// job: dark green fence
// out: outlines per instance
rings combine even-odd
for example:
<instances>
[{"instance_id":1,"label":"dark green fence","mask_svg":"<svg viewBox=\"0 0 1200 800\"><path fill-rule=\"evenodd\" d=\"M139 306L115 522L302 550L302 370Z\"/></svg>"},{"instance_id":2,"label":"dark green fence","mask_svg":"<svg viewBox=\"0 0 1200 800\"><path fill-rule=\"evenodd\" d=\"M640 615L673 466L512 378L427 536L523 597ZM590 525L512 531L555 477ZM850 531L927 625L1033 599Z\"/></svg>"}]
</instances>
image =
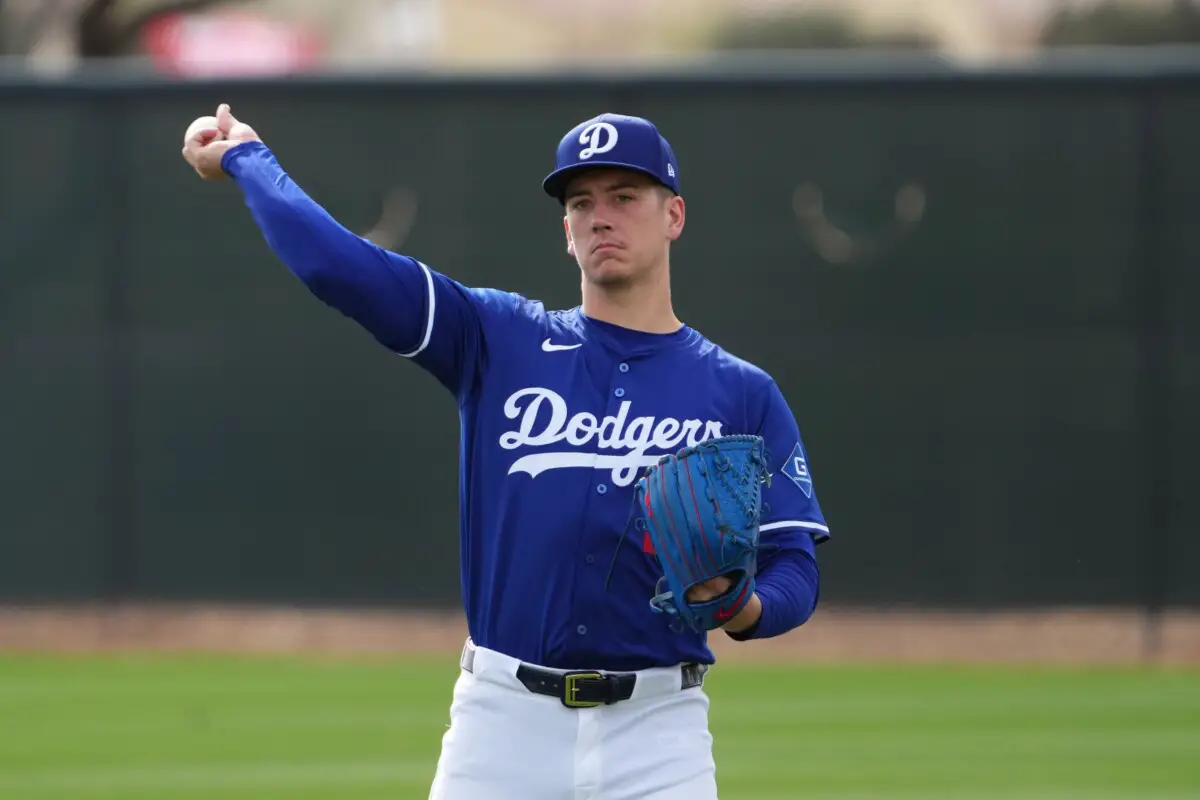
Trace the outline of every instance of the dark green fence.
<instances>
[{"instance_id":1,"label":"dark green fence","mask_svg":"<svg viewBox=\"0 0 1200 800\"><path fill-rule=\"evenodd\" d=\"M97 79L82 83L12 81L0 87L0 547L0 598L11 602L113 597L355 603L457 603L457 417L453 401L428 377L314 299L271 255L232 184L202 184L178 156L184 127L225 100L269 142L289 172L342 222L363 233L376 224L388 197L406 198L384 224L397 247L468 283L513 289L562 307L577 303L578 274L563 248L559 210L539 189L561 133L602 109L649 115L670 138L679 156L690 224L675 253L676 299L682 318L777 375L800 419L835 540L822 549L826 602L984 607L1062 604L1200 605L1200 502L1193 498L1192 458L1200 443L1200 243L1200 69L1111 69L1040 74L875 73L500 80L311 81L194 85Z\"/></svg>"}]
</instances>

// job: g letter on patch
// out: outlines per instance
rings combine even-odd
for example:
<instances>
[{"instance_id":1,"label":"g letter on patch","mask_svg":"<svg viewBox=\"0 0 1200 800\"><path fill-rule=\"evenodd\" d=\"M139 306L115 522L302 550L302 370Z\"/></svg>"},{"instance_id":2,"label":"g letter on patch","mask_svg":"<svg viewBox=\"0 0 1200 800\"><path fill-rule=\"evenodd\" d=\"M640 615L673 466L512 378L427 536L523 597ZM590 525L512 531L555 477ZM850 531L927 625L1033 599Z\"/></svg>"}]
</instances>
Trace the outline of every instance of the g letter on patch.
<instances>
[{"instance_id":1,"label":"g letter on patch","mask_svg":"<svg viewBox=\"0 0 1200 800\"><path fill-rule=\"evenodd\" d=\"M799 440L794 449L780 470L786 476L801 489L807 497L812 498L812 480L808 469L805 455Z\"/></svg>"}]
</instances>

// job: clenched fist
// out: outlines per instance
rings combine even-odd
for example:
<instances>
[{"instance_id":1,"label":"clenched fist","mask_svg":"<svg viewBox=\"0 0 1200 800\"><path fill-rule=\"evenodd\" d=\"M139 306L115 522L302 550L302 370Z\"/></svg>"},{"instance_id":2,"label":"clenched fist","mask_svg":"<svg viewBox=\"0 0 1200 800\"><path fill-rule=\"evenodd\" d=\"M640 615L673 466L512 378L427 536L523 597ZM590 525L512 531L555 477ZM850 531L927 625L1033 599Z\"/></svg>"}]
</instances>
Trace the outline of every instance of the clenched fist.
<instances>
[{"instance_id":1,"label":"clenched fist","mask_svg":"<svg viewBox=\"0 0 1200 800\"><path fill-rule=\"evenodd\" d=\"M224 103L219 106L215 117L202 117L193 122L186 132L182 150L183 157L204 180L220 180L226 177L221 165L224 154L231 148L239 144L252 141L259 141L259 137L251 127L233 117L229 105Z\"/></svg>"}]
</instances>

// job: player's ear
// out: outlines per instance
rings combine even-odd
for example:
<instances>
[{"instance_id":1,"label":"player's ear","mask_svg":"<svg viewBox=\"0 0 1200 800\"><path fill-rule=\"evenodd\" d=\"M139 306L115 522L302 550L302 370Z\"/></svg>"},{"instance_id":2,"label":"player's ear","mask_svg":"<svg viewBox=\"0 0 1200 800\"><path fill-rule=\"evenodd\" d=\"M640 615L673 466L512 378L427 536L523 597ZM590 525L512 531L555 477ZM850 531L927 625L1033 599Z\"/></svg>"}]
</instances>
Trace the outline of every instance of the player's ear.
<instances>
[{"instance_id":1,"label":"player's ear","mask_svg":"<svg viewBox=\"0 0 1200 800\"><path fill-rule=\"evenodd\" d=\"M563 222L564 224L564 230L567 243L567 253L573 257L575 256L573 240L568 219L564 216Z\"/></svg>"},{"instance_id":2,"label":"player's ear","mask_svg":"<svg viewBox=\"0 0 1200 800\"><path fill-rule=\"evenodd\" d=\"M667 202L668 212L668 238L672 240L678 239L682 232L684 226L686 214L685 204L681 196L672 195Z\"/></svg>"}]
</instances>

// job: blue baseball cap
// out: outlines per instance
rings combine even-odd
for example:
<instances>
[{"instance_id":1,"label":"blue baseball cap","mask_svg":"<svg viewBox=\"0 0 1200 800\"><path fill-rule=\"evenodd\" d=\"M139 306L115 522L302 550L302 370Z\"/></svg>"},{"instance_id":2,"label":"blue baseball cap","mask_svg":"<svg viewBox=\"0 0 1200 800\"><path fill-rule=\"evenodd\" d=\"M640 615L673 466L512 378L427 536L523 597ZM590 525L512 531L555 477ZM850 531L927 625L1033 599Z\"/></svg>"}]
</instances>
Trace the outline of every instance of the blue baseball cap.
<instances>
[{"instance_id":1,"label":"blue baseball cap","mask_svg":"<svg viewBox=\"0 0 1200 800\"><path fill-rule=\"evenodd\" d=\"M557 149L556 168L543 180L543 189L551 196L563 201L566 184L582 170L604 167L630 169L647 175L678 194L678 165L671 147L653 124L644 118L609 113L605 113L577 125L561 139Z\"/></svg>"}]
</instances>

